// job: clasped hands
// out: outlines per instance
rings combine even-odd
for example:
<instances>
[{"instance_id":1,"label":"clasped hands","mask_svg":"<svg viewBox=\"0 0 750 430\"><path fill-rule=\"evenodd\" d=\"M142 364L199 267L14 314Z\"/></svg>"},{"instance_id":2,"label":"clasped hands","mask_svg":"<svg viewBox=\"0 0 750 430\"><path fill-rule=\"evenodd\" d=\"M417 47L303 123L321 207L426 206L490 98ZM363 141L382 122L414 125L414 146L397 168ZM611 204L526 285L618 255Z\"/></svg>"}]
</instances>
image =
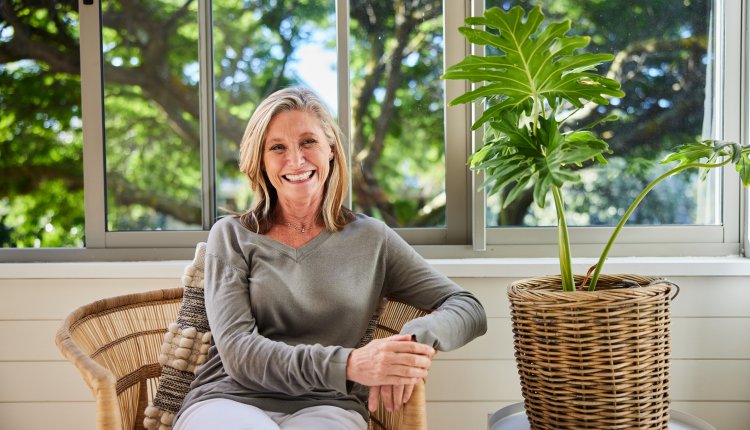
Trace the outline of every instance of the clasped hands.
<instances>
[{"instance_id":1,"label":"clasped hands","mask_svg":"<svg viewBox=\"0 0 750 430\"><path fill-rule=\"evenodd\" d=\"M410 334L391 336L387 338L373 340L366 345L351 352L347 361L346 374L347 379L361 384L370 387L368 403L370 412L377 410L378 400L382 397L384 405L388 411L397 410L410 399L415 384L426 378L436 351L432 347L412 341Z\"/></svg>"}]
</instances>

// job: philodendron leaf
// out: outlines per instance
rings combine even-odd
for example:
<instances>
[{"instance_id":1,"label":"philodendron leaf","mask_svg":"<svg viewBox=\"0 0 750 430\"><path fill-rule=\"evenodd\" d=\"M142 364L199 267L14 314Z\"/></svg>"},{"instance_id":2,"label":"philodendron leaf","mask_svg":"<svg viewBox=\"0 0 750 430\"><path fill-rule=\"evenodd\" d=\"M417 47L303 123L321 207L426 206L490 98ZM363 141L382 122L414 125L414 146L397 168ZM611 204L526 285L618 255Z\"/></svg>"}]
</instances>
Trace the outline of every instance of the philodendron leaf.
<instances>
[{"instance_id":1,"label":"philodendron leaf","mask_svg":"<svg viewBox=\"0 0 750 430\"><path fill-rule=\"evenodd\" d=\"M704 140L704 141L685 144L677 148L675 152L670 154L662 160L662 163L677 162L678 166L683 165L699 163L704 164L714 164L728 158L734 165L744 186L750 186L750 147L744 147L734 142L730 142L714 140ZM704 179L711 167L710 166L703 169L701 179Z\"/></svg>"},{"instance_id":2,"label":"philodendron leaf","mask_svg":"<svg viewBox=\"0 0 750 430\"><path fill-rule=\"evenodd\" d=\"M472 43L490 46L498 51L500 55L488 55L484 57L468 56L462 61L448 68L443 77L447 79L466 79L475 83L484 82L481 86L451 101L451 105L470 102L483 97L489 102L486 111L473 125L474 129L509 110L526 109L530 106L544 106L557 105L557 100L564 100L579 108L587 101L607 105L607 97L623 97L619 82L595 74L595 69L598 65L613 58L610 54L577 53L573 52L588 45L590 38L566 35L570 27L570 20L550 24L540 32L540 26L544 19L540 7L533 8L525 17L522 7L517 6L506 12L498 8L488 9L483 16L469 18L459 31ZM485 29L471 27L484 25Z\"/></svg>"},{"instance_id":3,"label":"philodendron leaf","mask_svg":"<svg viewBox=\"0 0 750 430\"><path fill-rule=\"evenodd\" d=\"M567 134L560 134L557 121L552 118L540 118L539 128L534 133L529 123L524 125L517 112L507 112L490 124L490 128L496 137L472 155L469 162L473 170L485 170L485 185L492 185L487 194L501 193L501 206L506 207L521 195L521 191L532 186L534 199L538 206L545 207L547 194L551 186L561 187L565 184L580 181L580 175L572 167L579 166L586 162L592 161L607 164L601 154L609 152L608 145L588 131L578 131Z\"/></svg>"},{"instance_id":4,"label":"philodendron leaf","mask_svg":"<svg viewBox=\"0 0 750 430\"><path fill-rule=\"evenodd\" d=\"M471 128L486 126L485 145L468 159L471 169L485 170L485 186L489 185L488 194L500 193L503 208L513 202L525 190L532 188L535 202L543 208L549 189L580 180L576 167L590 161L605 163L603 154L609 151L606 143L587 131L577 131L564 135L560 133L561 122L557 120L556 113L564 105L580 108L587 102L607 105L609 97L622 97L618 82L595 74L597 66L614 58L609 54L575 53L579 49L588 46L589 37L566 35L570 28L570 21L555 22L541 28L544 17L539 6L527 14L518 6L506 12L498 8L491 8L482 16L469 18L459 31L472 43L492 47L487 51L498 55L477 56L470 55L448 69L443 77L447 79L464 79L477 84L476 88L451 101L451 105L485 100L485 110Z\"/></svg>"},{"instance_id":5,"label":"philodendron leaf","mask_svg":"<svg viewBox=\"0 0 750 430\"><path fill-rule=\"evenodd\" d=\"M747 187L750 186L750 147L744 148L740 156L740 161L735 164L736 169L740 175L743 185Z\"/></svg>"},{"instance_id":6,"label":"philodendron leaf","mask_svg":"<svg viewBox=\"0 0 750 430\"><path fill-rule=\"evenodd\" d=\"M662 163L677 162L680 164L686 164L699 162L702 159L709 159L717 154L717 149L722 150L714 145L714 141L708 140L698 142L693 142L682 145L677 148L676 151L666 156L662 161Z\"/></svg>"},{"instance_id":7,"label":"philodendron leaf","mask_svg":"<svg viewBox=\"0 0 750 430\"><path fill-rule=\"evenodd\" d=\"M551 185L561 187L567 183L580 182L580 176L577 171L572 169L573 166L580 166L586 161L605 162L602 153L609 152L608 145L588 131L579 131L565 135L560 134L557 121L551 118L541 118L537 138L546 143L544 150L537 156L533 163L541 181L535 185L534 199L538 206L543 207L545 197Z\"/></svg>"},{"instance_id":8,"label":"philodendron leaf","mask_svg":"<svg viewBox=\"0 0 750 430\"><path fill-rule=\"evenodd\" d=\"M490 195L500 193L502 207L506 207L515 200L538 174L531 164L539 154L533 141L534 136L528 126L518 126L520 118L516 112L506 112L503 116L495 119L492 124L491 130L488 134L494 136L484 146L471 155L469 162L472 170L485 170L485 183L481 186L492 186L487 190Z\"/></svg>"}]
</instances>

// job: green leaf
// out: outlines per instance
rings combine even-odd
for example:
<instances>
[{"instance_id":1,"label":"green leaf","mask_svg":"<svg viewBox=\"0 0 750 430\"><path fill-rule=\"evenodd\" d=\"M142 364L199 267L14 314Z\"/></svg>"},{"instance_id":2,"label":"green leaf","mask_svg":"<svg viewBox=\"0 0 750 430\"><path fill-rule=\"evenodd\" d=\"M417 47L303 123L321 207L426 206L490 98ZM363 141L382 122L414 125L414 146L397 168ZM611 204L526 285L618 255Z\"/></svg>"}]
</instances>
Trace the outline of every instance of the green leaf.
<instances>
[{"instance_id":1,"label":"green leaf","mask_svg":"<svg viewBox=\"0 0 750 430\"><path fill-rule=\"evenodd\" d=\"M486 31L482 30L476 30L470 27L460 27L459 32L471 43L479 45L487 45L496 46L502 42L502 40L496 36Z\"/></svg>"},{"instance_id":2,"label":"green leaf","mask_svg":"<svg viewBox=\"0 0 750 430\"><path fill-rule=\"evenodd\" d=\"M517 199L521 194L524 191L528 188L530 182L534 177L530 175L527 175L519 180L512 188L507 194L503 200L501 208L504 209L511 203Z\"/></svg>"},{"instance_id":3,"label":"green leaf","mask_svg":"<svg viewBox=\"0 0 750 430\"><path fill-rule=\"evenodd\" d=\"M750 147L749 147L740 152L740 159L735 165L736 170L739 174L742 182L745 187L750 186Z\"/></svg>"},{"instance_id":4,"label":"green leaf","mask_svg":"<svg viewBox=\"0 0 750 430\"><path fill-rule=\"evenodd\" d=\"M470 42L493 47L498 51L499 55L489 55L483 60L475 56L469 56L459 63L449 68L444 77L448 79L465 79L475 83L482 82L486 84L453 100L451 104L468 103L484 97L489 107L473 125L474 129L509 110L519 110L527 106L558 106L558 100L565 100L577 108L589 101L600 104L608 104L608 97L620 97L624 95L617 81L597 75L595 71L598 65L613 58L611 54L574 53L589 44L589 37L565 35L570 28L569 20L553 23L540 30L544 17L539 6L525 14L521 7L517 6L506 12L498 8L488 9L483 16L466 19L467 26L459 30ZM476 29L471 26L485 26Z\"/></svg>"},{"instance_id":5,"label":"green leaf","mask_svg":"<svg viewBox=\"0 0 750 430\"><path fill-rule=\"evenodd\" d=\"M712 140L705 140L700 142L693 142L681 145L672 153L666 156L662 161L662 163L676 162L680 165L699 162L702 159L710 159L716 156L722 157L728 154L725 149L726 146L731 147L731 144L727 144L723 142L719 142Z\"/></svg>"},{"instance_id":6,"label":"green leaf","mask_svg":"<svg viewBox=\"0 0 750 430\"><path fill-rule=\"evenodd\" d=\"M552 184L551 176L541 176L534 185L533 193L533 197L536 204L541 208L546 208L546 196L550 189Z\"/></svg>"}]
</instances>

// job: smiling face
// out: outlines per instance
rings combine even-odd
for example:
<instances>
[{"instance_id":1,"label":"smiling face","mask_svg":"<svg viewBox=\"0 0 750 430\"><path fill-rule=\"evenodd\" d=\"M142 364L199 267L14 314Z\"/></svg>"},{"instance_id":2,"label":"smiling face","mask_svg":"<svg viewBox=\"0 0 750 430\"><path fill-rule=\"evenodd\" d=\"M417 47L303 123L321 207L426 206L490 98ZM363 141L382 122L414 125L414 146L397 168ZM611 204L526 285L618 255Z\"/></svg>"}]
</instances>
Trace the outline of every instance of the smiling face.
<instances>
[{"instance_id":1,"label":"smiling face","mask_svg":"<svg viewBox=\"0 0 750 430\"><path fill-rule=\"evenodd\" d=\"M331 145L326 137L318 119L313 113L300 110L292 110L278 113L271 120L266 130L266 136L263 145L263 167L268 178L275 189L280 201L308 205L318 206L322 200L326 182L330 169L330 162L333 156Z\"/></svg>"}]
</instances>

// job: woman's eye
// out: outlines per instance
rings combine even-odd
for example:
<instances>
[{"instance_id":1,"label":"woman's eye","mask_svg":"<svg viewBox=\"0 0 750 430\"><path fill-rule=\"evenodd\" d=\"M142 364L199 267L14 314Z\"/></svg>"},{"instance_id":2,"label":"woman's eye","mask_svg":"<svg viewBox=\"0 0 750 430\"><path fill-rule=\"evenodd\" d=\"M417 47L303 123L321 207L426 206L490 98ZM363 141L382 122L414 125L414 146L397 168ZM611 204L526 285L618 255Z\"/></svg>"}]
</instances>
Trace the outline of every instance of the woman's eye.
<instances>
[{"instance_id":1,"label":"woman's eye","mask_svg":"<svg viewBox=\"0 0 750 430\"><path fill-rule=\"evenodd\" d=\"M279 151L284 149L283 145L274 145L270 147L271 152L272 151Z\"/></svg>"},{"instance_id":2,"label":"woman's eye","mask_svg":"<svg viewBox=\"0 0 750 430\"><path fill-rule=\"evenodd\" d=\"M302 145L310 147L309 146L316 144L315 143L317 142L313 139L307 139L302 142Z\"/></svg>"}]
</instances>

